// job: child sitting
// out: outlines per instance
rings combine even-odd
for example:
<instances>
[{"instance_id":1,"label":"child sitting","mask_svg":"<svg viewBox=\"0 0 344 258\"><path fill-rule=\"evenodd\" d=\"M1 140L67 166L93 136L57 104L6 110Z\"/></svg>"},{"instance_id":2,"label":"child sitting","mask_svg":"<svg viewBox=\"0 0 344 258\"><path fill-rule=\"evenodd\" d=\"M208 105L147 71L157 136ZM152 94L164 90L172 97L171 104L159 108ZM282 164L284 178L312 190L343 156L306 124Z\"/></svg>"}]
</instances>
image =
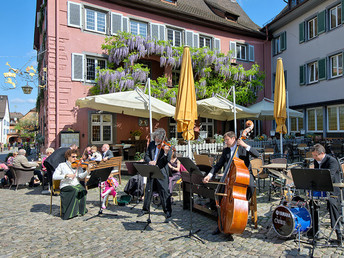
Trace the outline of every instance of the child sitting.
<instances>
[{"instance_id":1,"label":"child sitting","mask_svg":"<svg viewBox=\"0 0 344 258\"><path fill-rule=\"evenodd\" d=\"M92 146L91 149L91 154L89 156L89 160L94 161L98 161L98 162L102 160L102 154L101 156L100 152L97 151L97 147L96 146Z\"/></svg>"},{"instance_id":2,"label":"child sitting","mask_svg":"<svg viewBox=\"0 0 344 258\"><path fill-rule=\"evenodd\" d=\"M109 177L106 182L102 182L102 189L104 189L101 195L103 199L102 208L102 209L106 209L106 201L109 195L112 195L114 198L116 195L116 189L118 186L119 185L117 181L114 177Z\"/></svg>"}]
</instances>

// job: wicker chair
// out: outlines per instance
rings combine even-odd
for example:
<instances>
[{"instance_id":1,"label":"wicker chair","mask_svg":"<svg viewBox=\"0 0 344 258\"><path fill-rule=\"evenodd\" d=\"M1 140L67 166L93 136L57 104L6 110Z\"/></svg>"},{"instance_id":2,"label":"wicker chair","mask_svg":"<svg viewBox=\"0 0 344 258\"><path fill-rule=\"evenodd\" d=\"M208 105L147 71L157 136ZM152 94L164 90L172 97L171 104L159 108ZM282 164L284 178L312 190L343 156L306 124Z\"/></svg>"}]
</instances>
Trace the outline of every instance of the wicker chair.
<instances>
[{"instance_id":1,"label":"wicker chair","mask_svg":"<svg viewBox=\"0 0 344 258\"><path fill-rule=\"evenodd\" d=\"M32 177L34 176L33 171L34 173L35 168L27 168L29 169L17 168L13 167L13 170L12 170L14 177L14 181L16 186L16 190L17 190L19 185L24 185L29 182L30 182Z\"/></svg>"}]
</instances>

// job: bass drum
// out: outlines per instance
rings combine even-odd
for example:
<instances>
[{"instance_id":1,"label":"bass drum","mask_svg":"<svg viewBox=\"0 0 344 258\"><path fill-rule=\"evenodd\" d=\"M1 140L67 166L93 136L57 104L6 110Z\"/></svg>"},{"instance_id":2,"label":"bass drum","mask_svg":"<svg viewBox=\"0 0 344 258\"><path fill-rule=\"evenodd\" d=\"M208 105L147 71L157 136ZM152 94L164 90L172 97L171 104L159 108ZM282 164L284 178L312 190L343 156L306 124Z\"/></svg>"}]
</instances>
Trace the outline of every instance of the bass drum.
<instances>
[{"instance_id":1,"label":"bass drum","mask_svg":"<svg viewBox=\"0 0 344 258\"><path fill-rule=\"evenodd\" d=\"M274 211L272 215L272 224L276 233L283 237L288 237L294 234L297 234L300 229L300 233L304 233L308 231L312 225L311 220L311 216L309 212L306 208L302 207L294 207L278 206Z\"/></svg>"}]
</instances>

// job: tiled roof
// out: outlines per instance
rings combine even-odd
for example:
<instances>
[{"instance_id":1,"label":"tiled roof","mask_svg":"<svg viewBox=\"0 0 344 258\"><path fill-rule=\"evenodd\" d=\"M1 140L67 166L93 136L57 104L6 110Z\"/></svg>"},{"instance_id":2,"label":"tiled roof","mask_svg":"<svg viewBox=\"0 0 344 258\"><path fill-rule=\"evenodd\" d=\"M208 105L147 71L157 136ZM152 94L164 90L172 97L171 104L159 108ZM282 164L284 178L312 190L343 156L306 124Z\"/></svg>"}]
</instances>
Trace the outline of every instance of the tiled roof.
<instances>
[{"instance_id":1,"label":"tiled roof","mask_svg":"<svg viewBox=\"0 0 344 258\"><path fill-rule=\"evenodd\" d=\"M23 114L19 112L10 112L10 118L13 119L11 118L16 118L21 119L19 118L23 117Z\"/></svg>"},{"instance_id":2,"label":"tiled roof","mask_svg":"<svg viewBox=\"0 0 344 258\"><path fill-rule=\"evenodd\" d=\"M156 13L166 13L172 16L179 15L180 19L184 19L192 18L197 21L209 22L209 24L215 24L227 27L229 30L233 30L254 34L258 36L262 36L262 33L258 30L261 28L251 20L239 5L236 0L177 0L175 5L159 0L107 0L107 1L134 8L140 6L139 9L147 11L147 8ZM230 21L214 13L211 9L212 7L219 9L230 14L233 14L238 17L237 22Z\"/></svg>"},{"instance_id":3,"label":"tiled roof","mask_svg":"<svg viewBox=\"0 0 344 258\"><path fill-rule=\"evenodd\" d=\"M5 115L6 110L6 106L8 103L8 99L7 95L0 95L0 119L3 119Z\"/></svg>"}]
</instances>

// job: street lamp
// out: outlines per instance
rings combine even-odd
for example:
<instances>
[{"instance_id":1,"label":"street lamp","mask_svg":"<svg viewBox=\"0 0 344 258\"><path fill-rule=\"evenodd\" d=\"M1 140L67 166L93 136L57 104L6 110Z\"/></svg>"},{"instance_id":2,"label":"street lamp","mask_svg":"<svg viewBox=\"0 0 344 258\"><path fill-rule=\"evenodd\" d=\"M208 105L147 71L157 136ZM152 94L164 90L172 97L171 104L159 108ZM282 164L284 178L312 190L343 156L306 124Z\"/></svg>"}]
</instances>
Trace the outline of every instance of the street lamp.
<instances>
[{"instance_id":1,"label":"street lamp","mask_svg":"<svg viewBox=\"0 0 344 258\"><path fill-rule=\"evenodd\" d=\"M27 82L26 86L22 86L23 93L26 94L31 94L33 88L27 84L29 83Z\"/></svg>"}]
</instances>

